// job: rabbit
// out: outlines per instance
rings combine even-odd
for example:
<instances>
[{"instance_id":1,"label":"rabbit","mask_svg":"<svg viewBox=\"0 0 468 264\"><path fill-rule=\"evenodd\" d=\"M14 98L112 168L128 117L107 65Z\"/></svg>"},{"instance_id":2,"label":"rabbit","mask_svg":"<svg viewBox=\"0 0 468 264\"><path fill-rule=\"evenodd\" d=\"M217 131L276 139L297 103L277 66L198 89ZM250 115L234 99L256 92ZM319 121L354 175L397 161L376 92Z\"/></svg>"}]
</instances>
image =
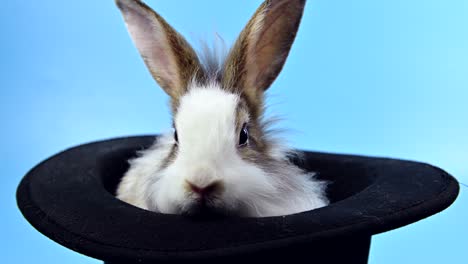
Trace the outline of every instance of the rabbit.
<instances>
[{"instance_id":1,"label":"rabbit","mask_svg":"<svg viewBox=\"0 0 468 264\"><path fill-rule=\"evenodd\" d=\"M327 182L317 179L315 173L304 171L289 160L295 151L288 147L272 132L269 119L265 118L265 93L282 69L298 30L306 0L266 0L259 7L222 60L216 60L213 54L206 55L207 59L197 54L187 41L158 14L140 0L116 0L130 35L151 75L163 90L169 95L173 126L170 131L157 136L152 146L139 152L137 156L128 160L129 167L118 184L116 195L118 199L140 208L164 214L189 215L208 214L247 217L259 217L280 216L303 212L326 206L329 202L326 196Z\"/></svg>"}]
</instances>

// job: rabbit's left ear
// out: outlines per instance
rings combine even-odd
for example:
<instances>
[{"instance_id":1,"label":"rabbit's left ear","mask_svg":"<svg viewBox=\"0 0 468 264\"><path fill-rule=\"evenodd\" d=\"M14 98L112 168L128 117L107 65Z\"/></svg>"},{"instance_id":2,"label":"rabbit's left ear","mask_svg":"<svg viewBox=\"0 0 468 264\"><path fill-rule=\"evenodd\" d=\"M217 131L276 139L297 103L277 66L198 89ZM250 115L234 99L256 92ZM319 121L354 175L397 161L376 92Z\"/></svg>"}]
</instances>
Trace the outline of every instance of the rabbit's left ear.
<instances>
[{"instance_id":1,"label":"rabbit's left ear","mask_svg":"<svg viewBox=\"0 0 468 264\"><path fill-rule=\"evenodd\" d=\"M138 0L116 0L117 5L121 11L127 26L129 32L136 46L153 77L165 92L175 100L185 93L188 85L192 78L198 79L202 77L203 72L196 54L194 50L182 36L176 31L158 14L142 2Z\"/></svg>"},{"instance_id":2,"label":"rabbit's left ear","mask_svg":"<svg viewBox=\"0 0 468 264\"><path fill-rule=\"evenodd\" d=\"M286 60L295 37L301 20L306 0L266 0L261 5L241 33L229 54L225 64L224 77L223 81L224 85L242 90L250 100L255 100L255 97L261 96L264 90L268 89L277 76L280 72Z\"/></svg>"}]
</instances>

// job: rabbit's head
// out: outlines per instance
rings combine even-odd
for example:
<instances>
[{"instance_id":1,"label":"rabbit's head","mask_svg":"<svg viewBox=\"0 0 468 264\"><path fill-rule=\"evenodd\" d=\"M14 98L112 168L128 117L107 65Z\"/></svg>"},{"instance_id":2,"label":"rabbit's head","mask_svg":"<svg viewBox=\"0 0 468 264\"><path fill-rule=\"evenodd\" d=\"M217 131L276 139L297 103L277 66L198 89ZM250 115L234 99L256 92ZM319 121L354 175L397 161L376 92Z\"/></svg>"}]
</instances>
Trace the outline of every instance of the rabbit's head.
<instances>
[{"instance_id":1,"label":"rabbit's head","mask_svg":"<svg viewBox=\"0 0 468 264\"><path fill-rule=\"evenodd\" d=\"M188 213L206 210L212 211L234 212L240 215L272 215L280 206L288 206L293 210L310 209L311 198L297 197L287 193L311 191L316 193L304 183L302 172L288 161L278 144L270 137L263 119L264 105L264 94L282 69L298 29L306 0L267 0L256 11L223 61L214 67L213 61L202 61L183 37L177 32L159 15L139 0L116 0L131 36L150 72L158 84L171 97L174 133L161 140L160 148L165 150L157 154L160 163L151 180L147 183L150 187L147 195L149 208L165 213ZM290 200L291 205L284 205L282 196Z\"/></svg>"}]
</instances>

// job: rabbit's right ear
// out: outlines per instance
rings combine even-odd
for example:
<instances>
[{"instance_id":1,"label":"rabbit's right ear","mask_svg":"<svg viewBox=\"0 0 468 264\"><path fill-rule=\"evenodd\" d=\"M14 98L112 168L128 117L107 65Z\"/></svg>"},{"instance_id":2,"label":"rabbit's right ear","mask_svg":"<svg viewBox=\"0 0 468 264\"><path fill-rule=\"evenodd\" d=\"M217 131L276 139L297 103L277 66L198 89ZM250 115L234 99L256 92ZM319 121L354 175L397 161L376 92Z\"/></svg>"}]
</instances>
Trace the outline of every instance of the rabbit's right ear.
<instances>
[{"instance_id":1,"label":"rabbit's right ear","mask_svg":"<svg viewBox=\"0 0 468 264\"><path fill-rule=\"evenodd\" d=\"M167 23L164 19L145 4L138 0L116 0L117 5L121 11L132 39L153 77L165 92L174 99L178 98L186 92L187 86L192 79L199 77L202 73L199 60L195 52L185 39Z\"/></svg>"}]
</instances>

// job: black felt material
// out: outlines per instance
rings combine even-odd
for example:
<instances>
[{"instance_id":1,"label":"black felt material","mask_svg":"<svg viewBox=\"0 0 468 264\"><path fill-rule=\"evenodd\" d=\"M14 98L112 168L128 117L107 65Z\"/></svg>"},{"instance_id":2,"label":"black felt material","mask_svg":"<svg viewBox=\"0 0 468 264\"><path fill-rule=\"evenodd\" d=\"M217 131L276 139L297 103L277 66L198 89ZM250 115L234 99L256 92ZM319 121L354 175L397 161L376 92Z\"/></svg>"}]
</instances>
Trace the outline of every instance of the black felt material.
<instances>
[{"instance_id":1,"label":"black felt material","mask_svg":"<svg viewBox=\"0 0 468 264\"><path fill-rule=\"evenodd\" d=\"M331 181L328 193L332 203L328 206L307 212L280 217L197 219L182 216L161 214L140 209L116 199L113 194L119 179L128 167L126 160L134 155L136 150L147 148L154 140L155 136L136 136L101 141L78 146L59 153L36 166L22 179L17 191L18 206L25 217L37 230L64 246L91 257L114 263L165 261L202 261L206 263L225 261L288 259L294 256L308 256L308 263L317 260L353 260L357 263L366 263L372 235L394 229L422 219L445 209L455 200L459 190L457 181L443 170L427 164L394 159L323 153L304 151L304 162L294 161L303 168L319 172L319 177Z\"/></svg>"}]
</instances>

